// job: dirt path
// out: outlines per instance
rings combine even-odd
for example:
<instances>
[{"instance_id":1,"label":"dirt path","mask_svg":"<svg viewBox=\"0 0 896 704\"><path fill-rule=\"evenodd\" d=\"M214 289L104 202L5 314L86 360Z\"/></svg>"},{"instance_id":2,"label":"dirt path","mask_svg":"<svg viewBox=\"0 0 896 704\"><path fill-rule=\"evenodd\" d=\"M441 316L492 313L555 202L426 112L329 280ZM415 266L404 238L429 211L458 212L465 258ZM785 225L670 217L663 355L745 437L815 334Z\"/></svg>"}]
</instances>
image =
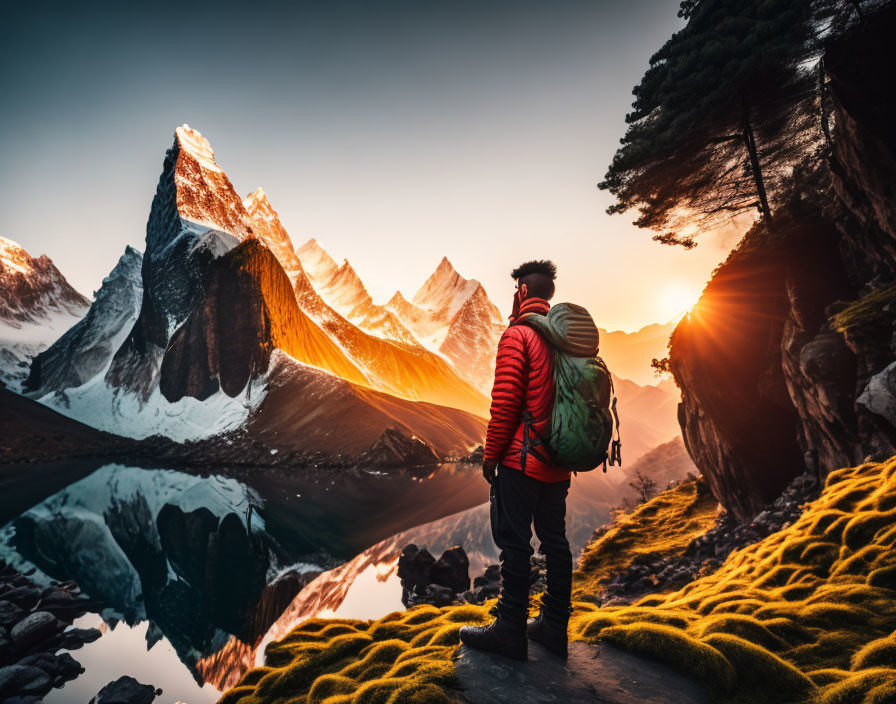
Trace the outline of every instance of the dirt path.
<instances>
[{"instance_id":1,"label":"dirt path","mask_svg":"<svg viewBox=\"0 0 896 704\"><path fill-rule=\"evenodd\" d=\"M553 655L540 646L529 642L529 661L524 663L477 651L462 646L455 666L461 690L472 704L534 704L586 702L600 704L708 704L708 696L699 684L662 665L648 661L605 644L599 647L579 642L570 644L569 660L565 661Z\"/></svg>"}]
</instances>

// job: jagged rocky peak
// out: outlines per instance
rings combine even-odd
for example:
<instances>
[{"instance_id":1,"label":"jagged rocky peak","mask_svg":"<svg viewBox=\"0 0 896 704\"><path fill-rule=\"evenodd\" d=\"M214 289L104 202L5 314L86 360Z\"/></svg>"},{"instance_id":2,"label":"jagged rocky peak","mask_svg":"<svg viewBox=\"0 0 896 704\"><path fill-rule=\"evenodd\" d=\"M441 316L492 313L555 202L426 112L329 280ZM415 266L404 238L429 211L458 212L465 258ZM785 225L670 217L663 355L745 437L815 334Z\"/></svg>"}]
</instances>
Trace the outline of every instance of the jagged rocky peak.
<instances>
[{"instance_id":1,"label":"jagged rocky peak","mask_svg":"<svg viewBox=\"0 0 896 704\"><path fill-rule=\"evenodd\" d=\"M172 149L177 153L173 175L177 193L177 211L181 218L217 230L222 230L242 239L251 231L248 215L240 199L226 174L215 161L214 153L208 141L196 130L185 124L175 129L175 143Z\"/></svg>"},{"instance_id":2,"label":"jagged rocky peak","mask_svg":"<svg viewBox=\"0 0 896 704\"><path fill-rule=\"evenodd\" d=\"M243 204L249 214L255 218L270 221L275 220L279 221L278 215L271 205L263 188L259 186L256 190L247 195L243 200Z\"/></svg>"},{"instance_id":3,"label":"jagged rocky peak","mask_svg":"<svg viewBox=\"0 0 896 704\"><path fill-rule=\"evenodd\" d=\"M426 281L413 297L412 301L416 306L427 309L444 311L449 319L454 315L466 299L473 294L480 285L478 281L465 279L457 272L447 257L443 257L435 271Z\"/></svg>"},{"instance_id":4,"label":"jagged rocky peak","mask_svg":"<svg viewBox=\"0 0 896 704\"><path fill-rule=\"evenodd\" d=\"M339 267L334 260L315 238L311 238L295 251L298 256L306 272L314 284L324 284L335 274Z\"/></svg>"},{"instance_id":5,"label":"jagged rocky peak","mask_svg":"<svg viewBox=\"0 0 896 704\"><path fill-rule=\"evenodd\" d=\"M57 391L80 386L98 374L105 374L113 356L131 329L140 311L143 290L141 272L143 258L141 252L128 245L113 269L103 282L87 315L33 360L28 378L24 385L25 390L41 395L51 391Z\"/></svg>"},{"instance_id":6,"label":"jagged rocky peak","mask_svg":"<svg viewBox=\"0 0 896 704\"><path fill-rule=\"evenodd\" d=\"M410 302L405 298L401 292L397 290L389 300L387 301L386 306L389 307L400 307L411 306Z\"/></svg>"},{"instance_id":7,"label":"jagged rocky peak","mask_svg":"<svg viewBox=\"0 0 896 704\"><path fill-rule=\"evenodd\" d=\"M269 247L280 263L293 283L302 274L302 266L294 250L292 242L286 230L280 220L279 215L272 205L263 189L259 187L243 200L243 205L251 219L252 235L259 239Z\"/></svg>"},{"instance_id":8,"label":"jagged rocky peak","mask_svg":"<svg viewBox=\"0 0 896 704\"><path fill-rule=\"evenodd\" d=\"M166 153L147 224L143 270L143 302L140 315L131 333L117 353L106 379L111 385L138 391L146 399L157 383L158 366L172 333L189 315L206 284L212 261L229 251L252 234L251 219L227 176L216 162L210 145L198 131L184 125L175 130L174 144Z\"/></svg>"},{"instance_id":9,"label":"jagged rocky peak","mask_svg":"<svg viewBox=\"0 0 896 704\"><path fill-rule=\"evenodd\" d=\"M350 298L357 302L367 302L372 300L369 295L362 281L347 259L344 259L342 263L327 283L326 287L341 294L341 297Z\"/></svg>"},{"instance_id":10,"label":"jagged rocky peak","mask_svg":"<svg viewBox=\"0 0 896 704\"><path fill-rule=\"evenodd\" d=\"M18 328L18 323L35 322L53 315L65 314L81 317L89 305L89 300L75 290L45 254L35 258L16 242L0 236L0 306L0 319Z\"/></svg>"}]
</instances>

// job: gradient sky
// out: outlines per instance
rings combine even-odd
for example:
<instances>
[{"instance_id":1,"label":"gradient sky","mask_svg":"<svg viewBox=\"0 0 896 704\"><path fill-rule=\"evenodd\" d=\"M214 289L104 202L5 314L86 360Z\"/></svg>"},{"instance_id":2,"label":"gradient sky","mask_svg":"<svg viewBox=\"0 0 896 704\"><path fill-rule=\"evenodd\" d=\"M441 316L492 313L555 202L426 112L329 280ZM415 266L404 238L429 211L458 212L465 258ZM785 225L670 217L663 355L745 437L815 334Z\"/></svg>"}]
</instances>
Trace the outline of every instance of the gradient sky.
<instances>
[{"instance_id":1,"label":"gradient sky","mask_svg":"<svg viewBox=\"0 0 896 704\"><path fill-rule=\"evenodd\" d=\"M241 196L262 185L297 246L313 235L338 259L348 257L376 300L384 301L399 287L409 298L445 254L463 275L480 279L493 300L506 311L513 288L507 273L525 258L553 258L559 269L557 299L584 303L602 327L630 330L670 318L696 294L736 240L736 231L707 236L693 252L658 245L627 216L607 216L610 195L596 189L624 131L632 92L654 51L680 26L676 0L449 1L276 3L259 0L239 4L219 3L4 3L0 36L0 235L20 242L33 254L48 253L77 289L94 292L128 243L143 249L147 215L174 127L185 122L204 133Z\"/></svg>"}]
</instances>

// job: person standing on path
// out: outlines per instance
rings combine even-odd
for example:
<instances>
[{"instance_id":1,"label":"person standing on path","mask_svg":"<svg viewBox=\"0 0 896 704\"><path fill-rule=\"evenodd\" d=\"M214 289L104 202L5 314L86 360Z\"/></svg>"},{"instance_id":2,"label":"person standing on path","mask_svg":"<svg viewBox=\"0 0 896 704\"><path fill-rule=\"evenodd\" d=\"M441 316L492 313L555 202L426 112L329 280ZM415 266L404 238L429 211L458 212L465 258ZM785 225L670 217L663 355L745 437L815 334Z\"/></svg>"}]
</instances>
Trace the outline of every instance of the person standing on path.
<instances>
[{"instance_id":1,"label":"person standing on path","mask_svg":"<svg viewBox=\"0 0 896 704\"><path fill-rule=\"evenodd\" d=\"M545 444L537 441L549 434L555 394L552 347L542 334L524 323L528 314L547 315L555 289L556 267L551 261L527 261L510 274L516 283L510 326L503 333L498 346L495 377L484 453L483 476L490 485L491 526L493 538L500 551L502 589L493 623L487 626L464 626L459 635L464 645L525 661L528 653L527 636L562 657L567 657L567 630L570 611L572 558L565 530L566 499L570 484L570 469L553 463ZM547 587L539 616L527 625L532 524L547 562Z\"/></svg>"}]
</instances>

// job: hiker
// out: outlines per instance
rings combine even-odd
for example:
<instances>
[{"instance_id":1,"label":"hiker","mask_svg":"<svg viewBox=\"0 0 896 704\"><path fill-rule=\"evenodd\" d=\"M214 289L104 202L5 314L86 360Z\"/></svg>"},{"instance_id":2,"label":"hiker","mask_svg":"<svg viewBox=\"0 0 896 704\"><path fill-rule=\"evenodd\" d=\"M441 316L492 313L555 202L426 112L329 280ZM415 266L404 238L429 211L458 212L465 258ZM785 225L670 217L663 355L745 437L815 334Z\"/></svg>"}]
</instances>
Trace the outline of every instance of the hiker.
<instances>
[{"instance_id":1,"label":"hiker","mask_svg":"<svg viewBox=\"0 0 896 704\"><path fill-rule=\"evenodd\" d=\"M464 645L521 660L527 659L528 637L562 657L567 657L567 629L571 607L572 558L565 530L566 501L572 469L587 471L604 462L613 431L609 401L613 382L597 354L598 332L589 314L582 307L563 303L552 309L549 302L555 291L556 266L550 261L527 261L510 274L517 284L510 324L499 341L489 423L484 451L483 476L490 485L490 505L492 537L500 550L502 591L494 613L496 620L488 626L464 626L459 635ZM547 586L539 616L527 625L532 523L546 559ZM555 405L557 378L562 388L564 403ZM556 425L561 411L563 423Z\"/></svg>"}]
</instances>

